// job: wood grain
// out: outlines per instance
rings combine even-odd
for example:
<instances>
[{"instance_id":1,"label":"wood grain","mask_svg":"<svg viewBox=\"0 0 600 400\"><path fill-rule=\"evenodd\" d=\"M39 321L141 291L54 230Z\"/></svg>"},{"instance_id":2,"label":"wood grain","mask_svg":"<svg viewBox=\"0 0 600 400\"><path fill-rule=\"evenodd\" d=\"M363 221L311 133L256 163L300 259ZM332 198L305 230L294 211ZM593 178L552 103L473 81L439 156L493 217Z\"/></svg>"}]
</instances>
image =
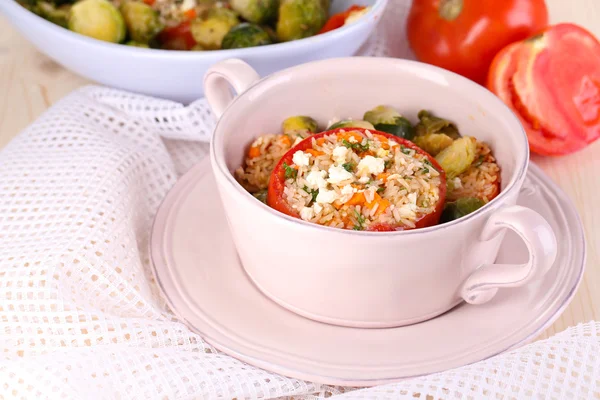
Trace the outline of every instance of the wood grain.
<instances>
[{"instance_id":1,"label":"wood grain","mask_svg":"<svg viewBox=\"0 0 600 400\"><path fill-rule=\"evenodd\" d=\"M90 82L64 69L38 52L10 26L6 20L0 16L0 148L54 103L73 90ZM600 140L584 150L574 155L558 158L533 157L533 161L539 165L568 195L574 202L584 224L588 247L587 267L583 283L571 304L556 322L539 337L544 338L575 324L595 319L600 319L600 179L598 173L600 169ZM600 0L547 0L552 22L574 22L585 27L600 38Z\"/></svg>"}]
</instances>

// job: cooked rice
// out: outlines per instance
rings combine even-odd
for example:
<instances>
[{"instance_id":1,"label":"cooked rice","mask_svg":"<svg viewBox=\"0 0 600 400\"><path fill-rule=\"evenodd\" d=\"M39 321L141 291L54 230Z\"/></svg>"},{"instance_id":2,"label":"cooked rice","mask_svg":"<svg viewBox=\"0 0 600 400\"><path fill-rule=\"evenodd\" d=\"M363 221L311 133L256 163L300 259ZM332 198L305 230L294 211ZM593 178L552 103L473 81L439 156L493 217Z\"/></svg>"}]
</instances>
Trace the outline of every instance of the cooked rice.
<instances>
[{"instance_id":1,"label":"cooked rice","mask_svg":"<svg viewBox=\"0 0 600 400\"><path fill-rule=\"evenodd\" d=\"M485 142L477 141L477 154L474 162L468 169L453 180L448 182L448 186L447 201L454 201L460 198L469 197L478 198L487 203L499 194L500 190L500 170L489 146Z\"/></svg>"},{"instance_id":2,"label":"cooked rice","mask_svg":"<svg viewBox=\"0 0 600 400\"><path fill-rule=\"evenodd\" d=\"M271 173L276 165L284 154L294 145L304 138L308 137L309 133L304 131L296 131L296 132L285 134L267 134L258 137L251 145L243 166L239 168L235 171L235 176L238 181L245 189L254 194L267 189Z\"/></svg>"},{"instance_id":3,"label":"cooked rice","mask_svg":"<svg viewBox=\"0 0 600 400\"><path fill-rule=\"evenodd\" d=\"M284 199L304 220L327 226L349 229L365 230L380 224L397 229L414 228L418 220L434 211L439 200L441 180L439 172L432 166L424 155L379 135L372 135L367 129L366 136L359 131L340 132L340 136L333 134L325 136L323 141L313 139L311 151L297 151L294 155L294 164L287 167L297 170L296 175L285 180ZM350 135L356 136L355 143Z\"/></svg>"}]
</instances>

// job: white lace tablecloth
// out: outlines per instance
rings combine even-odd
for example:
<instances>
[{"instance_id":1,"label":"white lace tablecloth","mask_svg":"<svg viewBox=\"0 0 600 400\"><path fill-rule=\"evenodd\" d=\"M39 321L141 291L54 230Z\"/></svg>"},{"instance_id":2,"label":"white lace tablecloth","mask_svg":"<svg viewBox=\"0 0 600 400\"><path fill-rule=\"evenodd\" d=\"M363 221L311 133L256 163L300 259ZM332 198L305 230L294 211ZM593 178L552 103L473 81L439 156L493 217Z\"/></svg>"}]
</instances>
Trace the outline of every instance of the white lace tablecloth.
<instances>
[{"instance_id":1,"label":"white lace tablecloth","mask_svg":"<svg viewBox=\"0 0 600 400\"><path fill-rule=\"evenodd\" d=\"M309 399L337 395L348 398L423 398L539 398L600 398L600 323L580 325L554 337L486 361L452 371L390 385L360 390L329 387L273 374L245 364L215 350L175 318L167 308L150 273L147 245L152 219L163 197L181 174L206 155L213 119L203 100L187 106L98 87L85 87L63 99L8 145L0 154L0 398L112 399L271 398L286 396ZM410 56L402 35L407 3L395 0L373 39L362 53L370 55Z\"/></svg>"}]
</instances>

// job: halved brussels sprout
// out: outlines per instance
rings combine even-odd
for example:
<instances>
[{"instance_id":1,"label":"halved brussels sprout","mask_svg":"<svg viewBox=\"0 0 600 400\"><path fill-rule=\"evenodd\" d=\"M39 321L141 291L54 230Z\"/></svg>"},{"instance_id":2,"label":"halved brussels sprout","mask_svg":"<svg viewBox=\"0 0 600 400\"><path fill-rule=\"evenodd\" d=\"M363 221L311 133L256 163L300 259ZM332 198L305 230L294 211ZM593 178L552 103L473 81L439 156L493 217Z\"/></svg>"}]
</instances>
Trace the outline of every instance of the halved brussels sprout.
<instances>
[{"instance_id":1,"label":"halved brussels sprout","mask_svg":"<svg viewBox=\"0 0 600 400\"><path fill-rule=\"evenodd\" d=\"M417 136L412 140L417 146L424 150L428 153L435 157L438 154L443 150L453 144L453 139L448 136L444 134L426 134L422 136Z\"/></svg>"},{"instance_id":2,"label":"halved brussels sprout","mask_svg":"<svg viewBox=\"0 0 600 400\"><path fill-rule=\"evenodd\" d=\"M40 1L33 6L31 10L48 21L68 29L68 22L69 14L71 6L67 4L58 7L53 4L49 2L44 1Z\"/></svg>"},{"instance_id":3,"label":"halved brussels sprout","mask_svg":"<svg viewBox=\"0 0 600 400\"><path fill-rule=\"evenodd\" d=\"M136 47L147 48L151 47L146 43L143 43L137 42L133 40L131 40L127 42L124 44L129 46Z\"/></svg>"},{"instance_id":4,"label":"halved brussels sprout","mask_svg":"<svg viewBox=\"0 0 600 400\"><path fill-rule=\"evenodd\" d=\"M461 136L456 126L448 120L434 116L426 110L421 110L418 114L419 122L415 128L415 134L418 136L436 133L441 134L445 134L453 139L459 139Z\"/></svg>"},{"instance_id":5,"label":"halved brussels sprout","mask_svg":"<svg viewBox=\"0 0 600 400\"><path fill-rule=\"evenodd\" d=\"M322 0L282 0L279 9L279 14L276 27L277 35L280 41L288 41L300 39L312 36L318 33L328 19L328 11L326 2Z\"/></svg>"},{"instance_id":6,"label":"halved brussels sprout","mask_svg":"<svg viewBox=\"0 0 600 400\"><path fill-rule=\"evenodd\" d=\"M435 158L443 169L445 171L447 179L452 179L459 175L468 169L475 160L476 150L476 142L475 138L469 137L463 137L456 140L449 146L440 152Z\"/></svg>"},{"instance_id":7,"label":"halved brussels sprout","mask_svg":"<svg viewBox=\"0 0 600 400\"><path fill-rule=\"evenodd\" d=\"M223 39L222 44L222 49L230 49L251 47L267 45L272 43L270 36L266 31L256 24L245 23L241 23L230 30Z\"/></svg>"},{"instance_id":8,"label":"halved brussels sprout","mask_svg":"<svg viewBox=\"0 0 600 400\"><path fill-rule=\"evenodd\" d=\"M411 123L393 108L381 105L365 113L363 119L371 123L376 130L386 132L399 137L410 140L414 137L414 129Z\"/></svg>"},{"instance_id":9,"label":"halved brussels sprout","mask_svg":"<svg viewBox=\"0 0 600 400\"><path fill-rule=\"evenodd\" d=\"M156 11L150 6L142 2L134 1L128 1L123 3L120 9L130 37L134 41L140 43L149 43L164 27L160 20L158 12Z\"/></svg>"},{"instance_id":10,"label":"halved brussels sprout","mask_svg":"<svg viewBox=\"0 0 600 400\"><path fill-rule=\"evenodd\" d=\"M231 8L241 15L247 21L258 24L263 24L275 20L277 13L279 4L279 0L230 0Z\"/></svg>"},{"instance_id":11,"label":"halved brussels sprout","mask_svg":"<svg viewBox=\"0 0 600 400\"><path fill-rule=\"evenodd\" d=\"M68 22L68 29L80 34L108 42L119 43L125 39L126 33L126 28L124 20L120 12L113 4L106 0L82 0L73 5L69 13Z\"/></svg>"},{"instance_id":12,"label":"halved brussels sprout","mask_svg":"<svg viewBox=\"0 0 600 400\"><path fill-rule=\"evenodd\" d=\"M283 121L282 126L282 130L284 134L288 134L294 132L302 131L314 133L317 132L318 126L317 122L313 118L306 116L295 116L287 118Z\"/></svg>"},{"instance_id":13,"label":"halved brussels sprout","mask_svg":"<svg viewBox=\"0 0 600 400\"><path fill-rule=\"evenodd\" d=\"M197 43L207 50L216 50L222 48L222 42L227 33L234 27L241 23L235 12L226 8L214 8L209 11L204 19L199 17L191 22L191 33Z\"/></svg>"},{"instance_id":14,"label":"halved brussels sprout","mask_svg":"<svg viewBox=\"0 0 600 400\"><path fill-rule=\"evenodd\" d=\"M329 126L327 130L342 128L359 128L370 129L375 130L374 126L370 122L362 120L345 119L335 123Z\"/></svg>"},{"instance_id":15,"label":"halved brussels sprout","mask_svg":"<svg viewBox=\"0 0 600 400\"><path fill-rule=\"evenodd\" d=\"M484 201L478 198L469 198L467 197L458 199L454 202L450 202L445 204L442 214L440 222L442 223L451 221L460 218L473 212L485 205Z\"/></svg>"}]
</instances>

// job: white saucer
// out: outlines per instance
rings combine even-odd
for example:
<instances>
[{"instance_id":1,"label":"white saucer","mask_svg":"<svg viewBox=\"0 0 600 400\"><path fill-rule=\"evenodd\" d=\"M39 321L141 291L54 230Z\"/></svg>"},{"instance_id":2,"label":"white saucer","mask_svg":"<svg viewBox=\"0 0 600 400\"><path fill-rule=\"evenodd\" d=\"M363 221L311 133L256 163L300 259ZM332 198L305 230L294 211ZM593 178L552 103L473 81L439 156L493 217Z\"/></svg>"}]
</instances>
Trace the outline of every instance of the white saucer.
<instances>
[{"instance_id":1,"label":"white saucer","mask_svg":"<svg viewBox=\"0 0 600 400\"><path fill-rule=\"evenodd\" d=\"M175 186L162 204L156 217L150 244L156 278L173 311L192 329L221 351L248 363L283 375L322 383L349 386L369 386L449 369L478 361L519 346L533 339L559 316L572 298L583 275L585 256L585 244L581 222L571 202L536 166L531 165L518 204L533 208L544 216L555 230L559 245L558 260L543 280L522 288L501 290L491 302L480 306L460 305L449 312L432 320L406 327L389 329L365 329L347 328L315 322L286 310L263 296L246 275L238 259L228 228L208 159L191 169ZM523 263L527 258L525 247L515 235L507 233L496 263Z\"/></svg>"}]
</instances>

